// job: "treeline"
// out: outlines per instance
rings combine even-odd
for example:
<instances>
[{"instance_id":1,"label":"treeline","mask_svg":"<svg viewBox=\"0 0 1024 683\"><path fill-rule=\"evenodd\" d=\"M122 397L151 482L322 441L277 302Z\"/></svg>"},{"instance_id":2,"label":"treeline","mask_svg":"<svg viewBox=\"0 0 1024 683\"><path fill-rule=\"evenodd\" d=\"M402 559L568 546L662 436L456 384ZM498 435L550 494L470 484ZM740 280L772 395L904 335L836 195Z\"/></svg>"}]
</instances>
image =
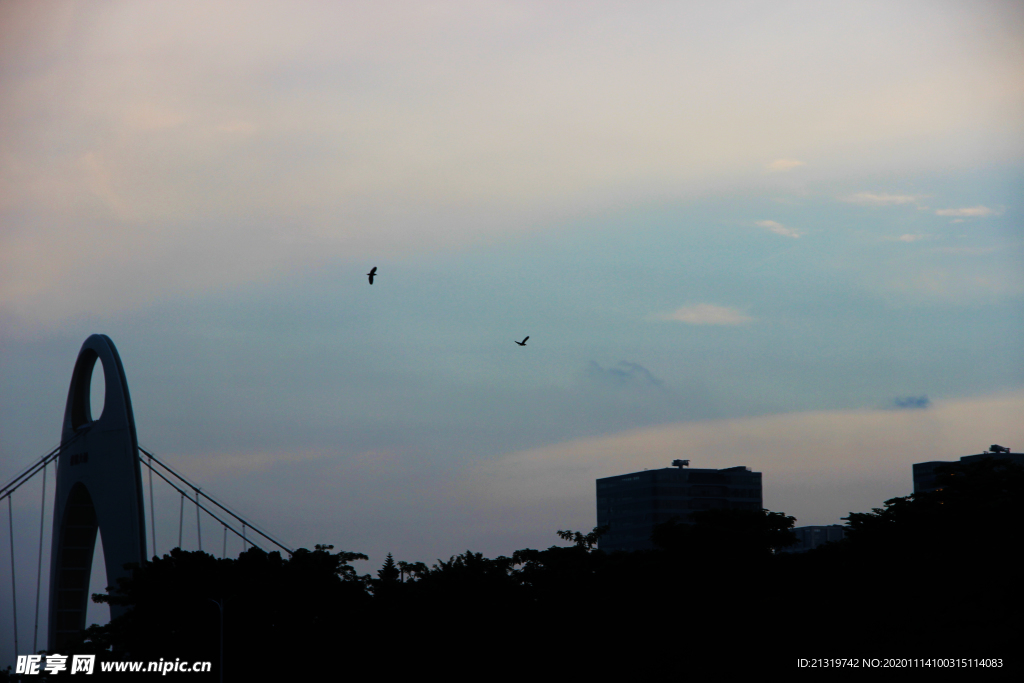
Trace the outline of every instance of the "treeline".
<instances>
[{"instance_id":1,"label":"treeline","mask_svg":"<svg viewBox=\"0 0 1024 683\"><path fill-rule=\"evenodd\" d=\"M430 667L485 656L508 665L523 658L615 666L667 657L693 666L721 662L723 672L777 664L791 670L797 657L1006 657L1019 650L1022 592L1018 556L1024 519L1024 468L989 459L971 466L949 466L939 477L940 491L889 500L871 512L849 514L847 538L803 554L777 552L793 542L793 517L770 511L711 511L695 515L695 524L662 524L653 535L657 550L609 554L595 549L600 532L557 532L570 546L519 550L510 557L486 558L470 551L433 564L388 560L373 574L360 574L353 565L367 556L323 546L297 550L289 559L253 548L234 559L218 559L201 552L174 551L135 570L133 578L96 601L132 605L127 615L88 630L72 651L135 660L210 660L218 670L222 641L226 680L252 680L269 671L334 673L349 665Z\"/></svg>"}]
</instances>

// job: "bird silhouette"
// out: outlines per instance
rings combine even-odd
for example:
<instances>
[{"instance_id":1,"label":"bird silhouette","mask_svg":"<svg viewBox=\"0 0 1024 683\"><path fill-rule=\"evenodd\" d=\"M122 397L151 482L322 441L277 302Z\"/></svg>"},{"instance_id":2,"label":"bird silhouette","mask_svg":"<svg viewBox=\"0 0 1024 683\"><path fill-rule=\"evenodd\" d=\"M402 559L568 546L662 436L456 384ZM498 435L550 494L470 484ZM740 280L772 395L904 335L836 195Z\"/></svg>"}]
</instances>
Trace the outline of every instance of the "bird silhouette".
<instances>
[{"instance_id":1,"label":"bird silhouette","mask_svg":"<svg viewBox=\"0 0 1024 683\"><path fill-rule=\"evenodd\" d=\"M521 346L526 346L526 342L529 338L529 336L526 336L523 340L522 342L516 341L514 342L517 344Z\"/></svg>"},{"instance_id":2,"label":"bird silhouette","mask_svg":"<svg viewBox=\"0 0 1024 683\"><path fill-rule=\"evenodd\" d=\"M369 284L372 286L375 275L376 275L377 267L373 267L369 273L368 274Z\"/></svg>"}]
</instances>

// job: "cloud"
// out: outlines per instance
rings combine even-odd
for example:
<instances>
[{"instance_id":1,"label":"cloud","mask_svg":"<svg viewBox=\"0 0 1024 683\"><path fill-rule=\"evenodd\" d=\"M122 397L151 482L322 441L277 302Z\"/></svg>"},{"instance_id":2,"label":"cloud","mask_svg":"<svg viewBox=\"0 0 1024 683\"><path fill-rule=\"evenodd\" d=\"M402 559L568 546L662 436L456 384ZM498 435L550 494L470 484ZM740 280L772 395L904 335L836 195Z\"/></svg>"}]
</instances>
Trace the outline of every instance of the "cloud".
<instances>
[{"instance_id":1,"label":"cloud","mask_svg":"<svg viewBox=\"0 0 1024 683\"><path fill-rule=\"evenodd\" d=\"M927 234L905 234L898 237L889 237L885 239L888 241L898 241L907 243L930 239L934 236L933 235Z\"/></svg>"},{"instance_id":2,"label":"cloud","mask_svg":"<svg viewBox=\"0 0 1024 683\"><path fill-rule=\"evenodd\" d=\"M675 321L698 325L739 325L746 324L755 320L737 309L707 304L698 304L694 305L681 307L672 312L655 316L656 320Z\"/></svg>"},{"instance_id":3,"label":"cloud","mask_svg":"<svg viewBox=\"0 0 1024 683\"><path fill-rule=\"evenodd\" d=\"M804 234L792 228L788 228L777 222L772 220L764 220L755 222L758 226L768 229L774 233L790 237L797 238Z\"/></svg>"},{"instance_id":4,"label":"cloud","mask_svg":"<svg viewBox=\"0 0 1024 683\"><path fill-rule=\"evenodd\" d=\"M936 210L935 214L939 216L966 217L983 217L993 215L999 215L1003 212L981 205L978 206L952 209L944 209Z\"/></svg>"},{"instance_id":5,"label":"cloud","mask_svg":"<svg viewBox=\"0 0 1024 683\"><path fill-rule=\"evenodd\" d=\"M639 364L621 360L615 367L604 368L594 361L590 361L586 370L587 377L602 384L619 387L634 386L654 386L659 387L663 386L663 381L657 378L646 368Z\"/></svg>"},{"instance_id":6,"label":"cloud","mask_svg":"<svg viewBox=\"0 0 1024 683\"><path fill-rule=\"evenodd\" d=\"M848 196L840 197L840 201L862 205L873 206L882 206L908 204L915 203L925 197L917 195L894 195L883 193L860 192Z\"/></svg>"},{"instance_id":7,"label":"cloud","mask_svg":"<svg viewBox=\"0 0 1024 683\"><path fill-rule=\"evenodd\" d=\"M895 407L903 409L924 409L929 407L931 403L927 396L922 395L918 397L914 397L896 398L894 401Z\"/></svg>"},{"instance_id":8,"label":"cloud","mask_svg":"<svg viewBox=\"0 0 1024 683\"><path fill-rule=\"evenodd\" d=\"M806 163L795 159L783 158L784 159L779 159L767 165L767 168L771 171L776 172L787 171L800 166L806 165Z\"/></svg>"},{"instance_id":9,"label":"cloud","mask_svg":"<svg viewBox=\"0 0 1024 683\"><path fill-rule=\"evenodd\" d=\"M327 459L336 455L333 451L325 449L290 449L286 450L268 450L226 451L213 453L207 452L200 455L176 454L178 459L191 474L198 474L204 477L217 478L248 475L282 466L291 466L302 463ZM385 455L377 452L359 453L350 459L358 464L371 457L379 459Z\"/></svg>"}]
</instances>

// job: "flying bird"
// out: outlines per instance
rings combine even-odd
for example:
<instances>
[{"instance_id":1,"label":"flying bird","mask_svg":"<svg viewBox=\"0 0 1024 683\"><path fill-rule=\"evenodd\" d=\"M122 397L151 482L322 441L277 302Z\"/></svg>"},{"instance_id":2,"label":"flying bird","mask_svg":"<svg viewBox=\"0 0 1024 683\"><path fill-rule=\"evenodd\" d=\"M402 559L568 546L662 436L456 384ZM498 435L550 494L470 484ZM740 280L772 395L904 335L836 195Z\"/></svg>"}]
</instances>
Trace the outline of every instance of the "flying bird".
<instances>
[{"instance_id":1,"label":"flying bird","mask_svg":"<svg viewBox=\"0 0 1024 683\"><path fill-rule=\"evenodd\" d=\"M529 338L529 336L526 336L523 340L522 342L516 341L514 342L517 344L521 346L526 346L526 342Z\"/></svg>"},{"instance_id":2,"label":"flying bird","mask_svg":"<svg viewBox=\"0 0 1024 683\"><path fill-rule=\"evenodd\" d=\"M375 275L376 275L377 267L373 267L369 273L368 274L369 284L372 286Z\"/></svg>"}]
</instances>

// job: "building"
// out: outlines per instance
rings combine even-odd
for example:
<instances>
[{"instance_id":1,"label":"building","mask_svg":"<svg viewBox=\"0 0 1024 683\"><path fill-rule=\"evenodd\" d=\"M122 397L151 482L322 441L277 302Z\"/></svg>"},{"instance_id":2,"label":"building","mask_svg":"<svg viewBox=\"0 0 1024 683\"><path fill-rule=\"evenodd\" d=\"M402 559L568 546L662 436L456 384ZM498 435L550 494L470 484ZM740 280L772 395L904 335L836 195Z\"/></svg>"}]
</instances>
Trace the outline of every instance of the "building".
<instances>
[{"instance_id":1,"label":"building","mask_svg":"<svg viewBox=\"0 0 1024 683\"><path fill-rule=\"evenodd\" d=\"M743 466L720 469L684 469L690 462L679 460L673 462L674 467L630 473L597 480L597 526L608 526L608 531L599 539L598 548L607 551L630 551L654 548L650 538L655 525L674 519L689 523L694 512L715 509L740 509L761 510L763 506L761 474Z\"/></svg>"},{"instance_id":2,"label":"building","mask_svg":"<svg viewBox=\"0 0 1024 683\"><path fill-rule=\"evenodd\" d=\"M846 526L835 524L831 525L808 526L792 528L793 532L797 538L797 544L781 549L781 552L799 553L811 550L825 543L839 541L845 537Z\"/></svg>"},{"instance_id":3,"label":"building","mask_svg":"<svg viewBox=\"0 0 1024 683\"><path fill-rule=\"evenodd\" d=\"M1024 453L1014 453L1008 448L997 445L991 445L989 450L979 454L960 457L960 461L932 461L913 464L912 468L913 472L914 494L934 491L938 488L935 484L936 475L935 471L939 466L956 464L957 462L967 464L987 458L1010 461L1024 466Z\"/></svg>"}]
</instances>

